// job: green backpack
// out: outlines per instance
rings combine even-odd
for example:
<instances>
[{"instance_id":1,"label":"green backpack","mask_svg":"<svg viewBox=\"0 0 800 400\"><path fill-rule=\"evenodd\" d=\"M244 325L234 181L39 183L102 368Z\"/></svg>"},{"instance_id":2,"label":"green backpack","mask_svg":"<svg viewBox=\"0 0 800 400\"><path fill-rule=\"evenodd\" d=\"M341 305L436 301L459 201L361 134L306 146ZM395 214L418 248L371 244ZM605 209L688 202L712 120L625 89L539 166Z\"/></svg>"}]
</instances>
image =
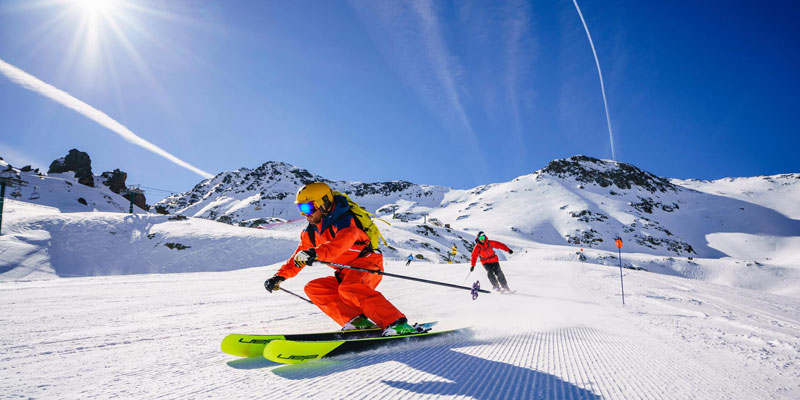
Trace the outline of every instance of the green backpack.
<instances>
[{"instance_id":1,"label":"green backpack","mask_svg":"<svg viewBox=\"0 0 800 400\"><path fill-rule=\"evenodd\" d=\"M350 208L350 212L354 216L357 226L367 234L370 240L370 245L373 251L378 250L381 240L387 246L389 246L381 234L377 226L373 221L374 214L370 213L349 198L346 194L334 191L334 195L340 195L346 198ZM375 218L389 225L389 223L379 218Z\"/></svg>"},{"instance_id":2,"label":"green backpack","mask_svg":"<svg viewBox=\"0 0 800 400\"><path fill-rule=\"evenodd\" d=\"M374 223L371 217L375 215L370 213L349 198L346 194L335 191L333 191L334 196L339 195L344 197L347 199L349 206L348 212L352 215L358 228L365 232L369 238L370 242L370 247L372 251L378 250L381 240L387 246L389 246L381 234L378 228ZM314 230L310 226L307 229L312 244L316 245ZM391 224L379 218L375 218L389 225Z\"/></svg>"}]
</instances>

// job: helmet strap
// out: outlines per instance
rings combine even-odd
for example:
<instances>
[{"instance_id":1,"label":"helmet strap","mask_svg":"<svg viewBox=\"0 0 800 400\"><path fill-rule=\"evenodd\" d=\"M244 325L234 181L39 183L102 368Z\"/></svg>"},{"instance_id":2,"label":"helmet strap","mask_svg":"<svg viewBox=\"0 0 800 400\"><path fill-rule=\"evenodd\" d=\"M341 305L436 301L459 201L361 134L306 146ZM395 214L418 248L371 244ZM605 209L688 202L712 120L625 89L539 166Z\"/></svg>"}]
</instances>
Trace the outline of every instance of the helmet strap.
<instances>
[{"instance_id":1,"label":"helmet strap","mask_svg":"<svg viewBox=\"0 0 800 400\"><path fill-rule=\"evenodd\" d=\"M321 208L320 206L320 211L324 214L326 215L333 211L333 204L331 200L329 199L327 195L326 195L322 197L323 204Z\"/></svg>"}]
</instances>

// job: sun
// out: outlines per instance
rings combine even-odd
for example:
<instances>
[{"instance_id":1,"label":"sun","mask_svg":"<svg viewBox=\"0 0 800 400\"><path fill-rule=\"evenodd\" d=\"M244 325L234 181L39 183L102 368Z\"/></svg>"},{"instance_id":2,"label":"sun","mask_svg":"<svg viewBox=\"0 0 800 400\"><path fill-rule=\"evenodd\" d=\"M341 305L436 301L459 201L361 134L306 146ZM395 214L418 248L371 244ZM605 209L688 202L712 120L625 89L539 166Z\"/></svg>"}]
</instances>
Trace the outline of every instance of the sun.
<instances>
[{"instance_id":1,"label":"sun","mask_svg":"<svg viewBox=\"0 0 800 400\"><path fill-rule=\"evenodd\" d=\"M77 18L73 19L76 27L72 51L80 51L80 59L83 63L97 67L107 59L106 54L109 44L120 29L119 24L125 13L121 11L124 6L124 0L61 0L70 6Z\"/></svg>"},{"instance_id":2,"label":"sun","mask_svg":"<svg viewBox=\"0 0 800 400\"><path fill-rule=\"evenodd\" d=\"M113 12L120 0L73 0L75 4L79 7L85 12L91 14L107 14Z\"/></svg>"}]
</instances>

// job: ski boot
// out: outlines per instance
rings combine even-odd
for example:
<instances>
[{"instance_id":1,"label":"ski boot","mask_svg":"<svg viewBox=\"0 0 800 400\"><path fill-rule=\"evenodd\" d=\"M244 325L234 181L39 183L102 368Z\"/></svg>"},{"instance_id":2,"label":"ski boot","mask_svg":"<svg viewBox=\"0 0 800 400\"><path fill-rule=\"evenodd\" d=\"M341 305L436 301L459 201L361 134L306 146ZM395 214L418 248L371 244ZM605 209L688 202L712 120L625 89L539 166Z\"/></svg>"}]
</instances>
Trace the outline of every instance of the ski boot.
<instances>
[{"instance_id":1,"label":"ski boot","mask_svg":"<svg viewBox=\"0 0 800 400\"><path fill-rule=\"evenodd\" d=\"M413 334L418 332L418 328L412 326L407 323L407 319L404 317L399 319L391 324L383 331L382 336L395 336Z\"/></svg>"},{"instance_id":2,"label":"ski boot","mask_svg":"<svg viewBox=\"0 0 800 400\"><path fill-rule=\"evenodd\" d=\"M341 331L359 330L374 329L379 327L368 319L364 314L360 314L349 321L343 325Z\"/></svg>"}]
</instances>

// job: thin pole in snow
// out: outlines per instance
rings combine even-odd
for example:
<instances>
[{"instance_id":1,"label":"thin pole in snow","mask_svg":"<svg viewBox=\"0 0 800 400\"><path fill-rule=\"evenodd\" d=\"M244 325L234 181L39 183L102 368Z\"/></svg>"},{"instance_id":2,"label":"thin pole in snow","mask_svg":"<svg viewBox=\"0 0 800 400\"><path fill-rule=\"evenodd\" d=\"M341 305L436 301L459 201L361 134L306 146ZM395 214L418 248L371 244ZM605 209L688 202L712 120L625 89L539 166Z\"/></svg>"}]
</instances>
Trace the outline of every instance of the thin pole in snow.
<instances>
[{"instance_id":1,"label":"thin pole in snow","mask_svg":"<svg viewBox=\"0 0 800 400\"><path fill-rule=\"evenodd\" d=\"M624 299L624 291L623 278L622 267L621 254L622 240L617 238L616 243L616 244L618 248L619 261L620 271L621 291L622 295L622 302L623 306L625 304Z\"/></svg>"}]
</instances>

